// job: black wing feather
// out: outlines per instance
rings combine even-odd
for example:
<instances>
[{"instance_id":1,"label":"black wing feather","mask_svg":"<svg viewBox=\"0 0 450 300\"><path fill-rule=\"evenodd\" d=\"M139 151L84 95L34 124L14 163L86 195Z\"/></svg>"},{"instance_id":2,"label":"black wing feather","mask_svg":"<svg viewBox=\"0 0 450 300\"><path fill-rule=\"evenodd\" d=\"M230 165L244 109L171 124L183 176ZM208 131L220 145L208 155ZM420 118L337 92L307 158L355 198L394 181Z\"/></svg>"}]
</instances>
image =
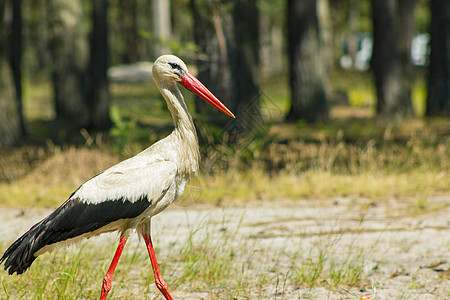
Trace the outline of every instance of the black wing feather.
<instances>
[{"instance_id":1,"label":"black wing feather","mask_svg":"<svg viewBox=\"0 0 450 300\"><path fill-rule=\"evenodd\" d=\"M0 260L0 264L4 262L4 266L10 275L14 273L20 274L27 270L36 258L35 253L44 247L55 243L67 240L98 229L112 222L122 219L136 218L147 208L151 205L152 201L148 201L147 196L141 196L138 200L132 202L122 198L106 201L96 204L88 203L81 201L77 198L68 200L47 217L35 225L12 244L5 252Z\"/></svg>"}]
</instances>

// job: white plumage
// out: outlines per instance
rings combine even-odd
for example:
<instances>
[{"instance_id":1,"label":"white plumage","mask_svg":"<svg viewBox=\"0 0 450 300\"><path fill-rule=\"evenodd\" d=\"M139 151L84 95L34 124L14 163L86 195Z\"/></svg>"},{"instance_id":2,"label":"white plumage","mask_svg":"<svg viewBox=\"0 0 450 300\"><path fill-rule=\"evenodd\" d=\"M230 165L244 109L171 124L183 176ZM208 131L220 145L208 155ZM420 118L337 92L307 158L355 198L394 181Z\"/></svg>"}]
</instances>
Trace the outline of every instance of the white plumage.
<instances>
[{"instance_id":1,"label":"white plumage","mask_svg":"<svg viewBox=\"0 0 450 300\"><path fill-rule=\"evenodd\" d=\"M160 274L150 237L151 217L159 213L180 197L189 178L197 173L199 166L199 149L195 127L176 82L183 85L209 103L230 116L235 116L192 75L188 71L186 66L177 56L165 55L157 59L153 67L153 78L164 97L174 120L175 129L171 134L140 153L104 171L83 184L55 211L33 227L7 249L0 260L10 274L21 274L29 268L36 257L59 246L74 242L107 232L118 231L121 236L119 246L103 282L101 299L105 299L111 287L111 279L123 248L131 231L135 229L144 238L151 260L157 286L167 299L172 299L167 287Z\"/></svg>"}]
</instances>

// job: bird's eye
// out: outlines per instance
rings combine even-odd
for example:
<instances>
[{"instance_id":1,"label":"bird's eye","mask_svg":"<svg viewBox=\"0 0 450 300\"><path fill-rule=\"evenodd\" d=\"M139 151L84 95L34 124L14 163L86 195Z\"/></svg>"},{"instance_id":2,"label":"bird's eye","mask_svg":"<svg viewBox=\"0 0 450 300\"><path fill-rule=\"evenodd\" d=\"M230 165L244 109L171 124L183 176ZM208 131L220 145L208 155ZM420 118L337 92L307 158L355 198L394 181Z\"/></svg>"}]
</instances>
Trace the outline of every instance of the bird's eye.
<instances>
[{"instance_id":1,"label":"bird's eye","mask_svg":"<svg viewBox=\"0 0 450 300\"><path fill-rule=\"evenodd\" d=\"M181 67L176 63L169 63L171 62L167 63L173 68L171 69L181 69Z\"/></svg>"},{"instance_id":2,"label":"bird's eye","mask_svg":"<svg viewBox=\"0 0 450 300\"><path fill-rule=\"evenodd\" d=\"M173 69L177 75L178 74L180 76L184 76L186 73L180 65L176 63L169 62L168 64L172 67L172 71Z\"/></svg>"}]
</instances>

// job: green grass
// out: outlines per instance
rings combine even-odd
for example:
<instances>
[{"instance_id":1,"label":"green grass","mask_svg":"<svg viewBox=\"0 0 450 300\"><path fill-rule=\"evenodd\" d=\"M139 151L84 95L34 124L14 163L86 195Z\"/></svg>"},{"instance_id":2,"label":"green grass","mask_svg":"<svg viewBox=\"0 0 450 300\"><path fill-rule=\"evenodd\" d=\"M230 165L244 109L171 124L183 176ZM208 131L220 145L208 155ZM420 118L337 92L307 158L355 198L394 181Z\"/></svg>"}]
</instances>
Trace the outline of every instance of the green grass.
<instances>
[{"instance_id":1,"label":"green grass","mask_svg":"<svg viewBox=\"0 0 450 300\"><path fill-rule=\"evenodd\" d=\"M92 285L99 275L101 268L94 269L91 265L92 261L88 258L86 259L85 255L90 253L88 249L83 247L78 250L66 251L59 251L51 255L46 255L35 261L32 268L24 274L20 276L8 276L5 272L1 272L0 279L2 287L0 294L0 299L67 299L94 298L98 295Z\"/></svg>"},{"instance_id":2,"label":"green grass","mask_svg":"<svg viewBox=\"0 0 450 300\"><path fill-rule=\"evenodd\" d=\"M241 224L231 226L226 218L213 223L201 222L191 230L185 241L172 245L169 251L156 248L162 273L172 293L207 293L209 299L250 299L261 298L268 299L283 293L285 288L324 287L341 292L342 288L365 287L363 266L365 256L370 252L369 248L358 248L351 244L346 246L339 242L340 237L319 236L309 251L301 250L306 248L300 243L294 247L264 246L256 240L236 233ZM116 243L97 245L93 239L83 243L76 248L60 249L51 254L46 254L38 258L27 272L20 276L9 276L4 272L0 272L0 299L93 299L99 296L102 280L110 262ZM127 245L113 277L113 287L110 293L110 299L139 299L151 297L159 294L154 283L153 275L148 257L143 244L139 242L139 246ZM155 244L160 244L157 237ZM348 252L343 255L340 251Z\"/></svg>"},{"instance_id":3,"label":"green grass","mask_svg":"<svg viewBox=\"0 0 450 300\"><path fill-rule=\"evenodd\" d=\"M251 277L248 270L251 266L252 262L251 251L252 253L252 243L242 237L238 237L236 233L233 229L228 228L226 219L221 222L214 224L206 224L202 222L196 228L192 228L189 236L178 252L170 258L175 278L173 282L174 286L183 289L190 291L209 291L210 296L217 297L224 299L232 299L238 297L249 297L253 288L249 283L257 285L261 285L265 280L265 274L257 274L257 281Z\"/></svg>"},{"instance_id":4,"label":"green grass","mask_svg":"<svg viewBox=\"0 0 450 300\"><path fill-rule=\"evenodd\" d=\"M344 290L349 287L357 287L364 290L367 285L366 277L371 270L365 270L366 260L378 242L375 240L372 245L358 246L356 243L360 237L359 233L353 234L350 241L345 242L342 234L332 235L325 233L320 238L315 240L311 246L307 251L298 251L293 253L292 262L292 273L291 278L294 285L308 288L325 287L329 290L339 291Z\"/></svg>"},{"instance_id":5,"label":"green grass","mask_svg":"<svg viewBox=\"0 0 450 300\"><path fill-rule=\"evenodd\" d=\"M97 245L95 239L71 247L59 249L51 253L40 256L26 273L19 275L8 276L6 272L0 272L1 287L0 292L0 299L95 299L99 297L103 278L108 268L117 245L115 241L108 245L105 241ZM113 278L113 287L108 296L109 299L130 299L143 298L143 293L152 293L156 288L153 281L150 262L142 242L141 247L127 247L121 258ZM2 250L6 245L2 244Z\"/></svg>"}]
</instances>

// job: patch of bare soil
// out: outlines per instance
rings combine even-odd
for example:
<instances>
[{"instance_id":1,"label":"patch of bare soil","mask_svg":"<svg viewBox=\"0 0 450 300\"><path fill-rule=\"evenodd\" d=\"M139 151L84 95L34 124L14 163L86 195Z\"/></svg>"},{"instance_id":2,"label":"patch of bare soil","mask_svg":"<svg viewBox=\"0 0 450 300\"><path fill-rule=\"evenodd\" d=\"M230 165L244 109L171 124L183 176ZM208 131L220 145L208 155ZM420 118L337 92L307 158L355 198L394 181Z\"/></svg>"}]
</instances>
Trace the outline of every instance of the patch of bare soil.
<instances>
[{"instance_id":1,"label":"patch of bare soil","mask_svg":"<svg viewBox=\"0 0 450 300\"><path fill-rule=\"evenodd\" d=\"M274 253L296 251L307 253L313 247L317 247L320 240L336 241L335 255L347 255L348 245L364 251L364 284L348 290L359 296L368 295L373 299L449 299L450 293L449 279L450 273L450 195L429 199L427 203L439 203L441 208L419 214L411 208L412 201L395 199L378 203L373 203L366 199L337 199L312 201L251 203L241 207L228 208L193 205L189 207L174 206L154 217L152 229L156 247L161 249L159 256L164 257L171 245L184 243L192 230L218 223L233 230L244 239L251 240L255 248L271 249ZM310 288L293 284L288 281L283 284L269 281L265 289L271 296L266 299L356 299L340 287L332 291L322 287ZM1 239L10 241L17 237L50 211L40 210L22 211L13 209L0 209L0 225ZM175 299L209 299L207 293L190 292L184 289L172 292ZM289 272L290 262L286 260L285 265L278 263L277 270L281 277ZM163 300L156 290L154 295L146 295ZM130 243L139 243L138 238L133 238ZM109 242L115 237L102 237ZM343 253L339 254L339 248L343 249ZM254 296L258 299L262 299L259 295Z\"/></svg>"}]
</instances>

